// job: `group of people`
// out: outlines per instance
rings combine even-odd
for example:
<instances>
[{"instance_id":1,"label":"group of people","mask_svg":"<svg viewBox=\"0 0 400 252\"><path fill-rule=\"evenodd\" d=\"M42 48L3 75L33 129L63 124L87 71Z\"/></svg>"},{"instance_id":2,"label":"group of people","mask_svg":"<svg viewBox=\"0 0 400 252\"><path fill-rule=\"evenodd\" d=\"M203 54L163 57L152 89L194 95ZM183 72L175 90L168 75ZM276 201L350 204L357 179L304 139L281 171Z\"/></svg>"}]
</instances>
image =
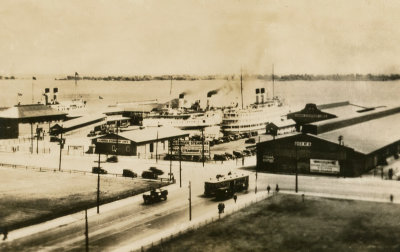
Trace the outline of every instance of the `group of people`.
<instances>
[{"instance_id":1,"label":"group of people","mask_svg":"<svg viewBox=\"0 0 400 252\"><path fill-rule=\"evenodd\" d=\"M275 191L277 194L279 192L279 188L278 184L276 184ZM268 194L269 194L271 189L270 184L269 186L268 184L267 189Z\"/></svg>"}]
</instances>

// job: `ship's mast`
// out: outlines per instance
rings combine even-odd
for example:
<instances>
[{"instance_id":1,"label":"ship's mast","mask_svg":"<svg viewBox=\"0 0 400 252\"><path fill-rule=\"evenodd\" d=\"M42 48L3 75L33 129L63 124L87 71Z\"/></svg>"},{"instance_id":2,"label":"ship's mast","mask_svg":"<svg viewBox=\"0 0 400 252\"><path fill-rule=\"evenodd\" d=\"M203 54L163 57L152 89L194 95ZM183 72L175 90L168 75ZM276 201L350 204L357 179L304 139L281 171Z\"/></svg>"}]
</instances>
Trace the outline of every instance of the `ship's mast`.
<instances>
[{"instance_id":1,"label":"ship's mast","mask_svg":"<svg viewBox=\"0 0 400 252\"><path fill-rule=\"evenodd\" d=\"M242 68L241 71L240 81L241 85L241 100L242 110L243 108L243 91L242 76Z\"/></svg>"},{"instance_id":2,"label":"ship's mast","mask_svg":"<svg viewBox=\"0 0 400 252\"><path fill-rule=\"evenodd\" d=\"M272 85L273 83L272 92L272 98L274 98L274 65L272 65Z\"/></svg>"},{"instance_id":3,"label":"ship's mast","mask_svg":"<svg viewBox=\"0 0 400 252\"><path fill-rule=\"evenodd\" d=\"M76 101L77 97L77 82L78 74L79 73L75 72L75 90L74 94L75 92L74 96L75 96L74 98Z\"/></svg>"},{"instance_id":4,"label":"ship's mast","mask_svg":"<svg viewBox=\"0 0 400 252\"><path fill-rule=\"evenodd\" d=\"M170 85L169 100L169 109L171 109L171 100L172 86L172 78L173 78L171 74L170 81Z\"/></svg>"}]
</instances>

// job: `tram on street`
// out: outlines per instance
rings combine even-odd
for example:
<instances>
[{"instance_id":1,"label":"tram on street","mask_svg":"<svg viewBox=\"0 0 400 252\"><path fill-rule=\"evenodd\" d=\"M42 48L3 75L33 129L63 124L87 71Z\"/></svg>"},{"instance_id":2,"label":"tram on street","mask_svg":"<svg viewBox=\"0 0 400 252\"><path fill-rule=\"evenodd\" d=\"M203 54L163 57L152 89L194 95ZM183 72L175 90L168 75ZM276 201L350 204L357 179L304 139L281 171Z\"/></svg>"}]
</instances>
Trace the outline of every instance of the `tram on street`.
<instances>
[{"instance_id":1,"label":"tram on street","mask_svg":"<svg viewBox=\"0 0 400 252\"><path fill-rule=\"evenodd\" d=\"M242 175L236 174L229 174L224 176L222 175L217 175L216 178L212 178L208 181L205 181L205 187L204 195L208 197L211 196L215 196L218 198L225 198L233 196L237 192L248 189L249 183L249 175L240 174Z\"/></svg>"}]
</instances>

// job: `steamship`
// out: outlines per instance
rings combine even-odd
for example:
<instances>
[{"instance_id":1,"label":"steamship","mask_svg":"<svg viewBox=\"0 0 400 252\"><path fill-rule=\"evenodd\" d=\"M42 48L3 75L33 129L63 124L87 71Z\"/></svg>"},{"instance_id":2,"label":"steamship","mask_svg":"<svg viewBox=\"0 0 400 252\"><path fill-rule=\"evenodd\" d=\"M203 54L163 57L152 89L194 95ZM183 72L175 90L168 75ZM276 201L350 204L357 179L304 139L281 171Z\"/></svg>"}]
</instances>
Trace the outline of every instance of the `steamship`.
<instances>
[{"instance_id":1,"label":"steamship","mask_svg":"<svg viewBox=\"0 0 400 252\"><path fill-rule=\"evenodd\" d=\"M70 117L76 117L81 116L86 112L85 107L86 109L86 103L87 102L82 99L78 99L76 98L71 100L65 101L58 101L58 88L56 87L54 88L53 89L53 94L50 93L50 88L45 88L45 90L43 94L44 98L44 104L54 109L68 113L69 118Z\"/></svg>"},{"instance_id":2,"label":"steamship","mask_svg":"<svg viewBox=\"0 0 400 252\"><path fill-rule=\"evenodd\" d=\"M283 100L275 95L271 98L266 98L267 96L264 88L258 88L255 90L256 94L256 102L245 108L237 108L239 107L232 108L228 108L223 111L223 116L221 125L221 129L223 133L227 135L232 134L237 134L241 133L250 132L264 133L266 129L266 125L269 123L271 118L275 118L283 115L287 113L289 109L284 104Z\"/></svg>"},{"instance_id":3,"label":"steamship","mask_svg":"<svg viewBox=\"0 0 400 252\"><path fill-rule=\"evenodd\" d=\"M190 108L185 107L184 94L180 94L178 102L178 108L172 108L170 104L161 110L150 113L147 117L143 118L142 125L145 126L155 127L160 126L169 126L174 127L185 130L198 129L220 125L222 118L222 111L220 110L209 109L209 104L207 104L207 109L203 111L200 107L200 101L196 101Z\"/></svg>"}]
</instances>

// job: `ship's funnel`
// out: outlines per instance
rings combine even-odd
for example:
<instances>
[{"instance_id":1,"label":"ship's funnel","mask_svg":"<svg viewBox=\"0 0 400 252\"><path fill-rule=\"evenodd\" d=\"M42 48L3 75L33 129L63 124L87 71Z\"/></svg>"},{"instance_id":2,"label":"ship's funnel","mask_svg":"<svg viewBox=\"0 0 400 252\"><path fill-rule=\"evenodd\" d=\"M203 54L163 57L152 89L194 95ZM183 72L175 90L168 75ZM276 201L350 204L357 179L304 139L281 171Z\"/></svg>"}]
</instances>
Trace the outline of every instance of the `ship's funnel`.
<instances>
[{"instance_id":1,"label":"ship's funnel","mask_svg":"<svg viewBox=\"0 0 400 252\"><path fill-rule=\"evenodd\" d=\"M49 105L49 95L48 95L50 91L50 89L49 88L45 88L45 93L43 94L45 98L45 105Z\"/></svg>"},{"instance_id":2,"label":"ship's funnel","mask_svg":"<svg viewBox=\"0 0 400 252\"><path fill-rule=\"evenodd\" d=\"M179 105L178 103L179 108L183 108L184 104L184 93L181 93L179 96Z\"/></svg>"},{"instance_id":3,"label":"ship's funnel","mask_svg":"<svg viewBox=\"0 0 400 252\"><path fill-rule=\"evenodd\" d=\"M58 89L57 87L55 88L53 88L53 100L55 104L57 101L57 97Z\"/></svg>"},{"instance_id":4,"label":"ship's funnel","mask_svg":"<svg viewBox=\"0 0 400 252\"><path fill-rule=\"evenodd\" d=\"M261 91L260 97L261 99L261 104L264 104L265 100L265 88L261 88L260 92Z\"/></svg>"},{"instance_id":5,"label":"ship's funnel","mask_svg":"<svg viewBox=\"0 0 400 252\"><path fill-rule=\"evenodd\" d=\"M259 104L259 96L260 90L258 87L255 91L256 95L256 102L254 103Z\"/></svg>"}]
</instances>

